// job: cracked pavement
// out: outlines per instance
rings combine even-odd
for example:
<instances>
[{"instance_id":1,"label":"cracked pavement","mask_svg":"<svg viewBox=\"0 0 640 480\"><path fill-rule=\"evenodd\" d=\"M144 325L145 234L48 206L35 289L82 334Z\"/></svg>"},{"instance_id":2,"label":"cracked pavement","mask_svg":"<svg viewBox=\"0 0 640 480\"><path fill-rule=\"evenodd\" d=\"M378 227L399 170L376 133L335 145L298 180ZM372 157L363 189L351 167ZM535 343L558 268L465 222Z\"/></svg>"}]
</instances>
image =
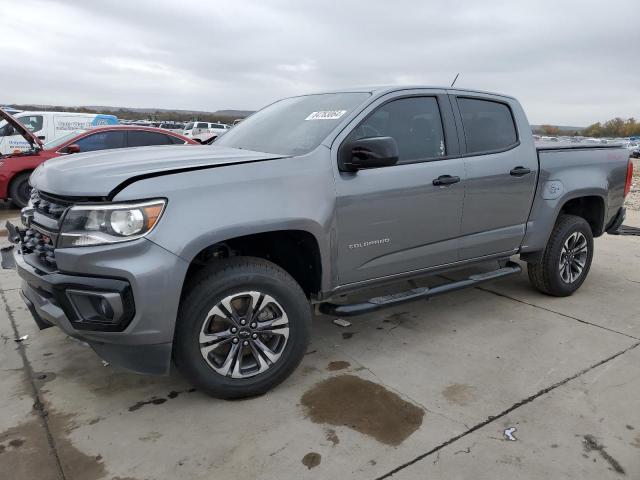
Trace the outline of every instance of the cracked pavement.
<instances>
[{"instance_id":1,"label":"cracked pavement","mask_svg":"<svg viewBox=\"0 0 640 480\"><path fill-rule=\"evenodd\" d=\"M168 377L144 377L106 366L89 348L52 328L39 332L19 296L19 281L14 271L0 270L0 479L196 479L310 478L399 479L594 478L640 478L640 238L605 236L596 240L596 253L588 280L574 296L562 299L543 296L530 288L525 275L351 319L351 327L339 328L326 316L316 316L311 346L302 364L290 379L268 395L243 401L213 400L193 390L176 372ZM640 227L640 212L631 211L626 224ZM512 432L515 442L505 437L505 430ZM21 343L13 339L28 335Z\"/></svg>"}]
</instances>

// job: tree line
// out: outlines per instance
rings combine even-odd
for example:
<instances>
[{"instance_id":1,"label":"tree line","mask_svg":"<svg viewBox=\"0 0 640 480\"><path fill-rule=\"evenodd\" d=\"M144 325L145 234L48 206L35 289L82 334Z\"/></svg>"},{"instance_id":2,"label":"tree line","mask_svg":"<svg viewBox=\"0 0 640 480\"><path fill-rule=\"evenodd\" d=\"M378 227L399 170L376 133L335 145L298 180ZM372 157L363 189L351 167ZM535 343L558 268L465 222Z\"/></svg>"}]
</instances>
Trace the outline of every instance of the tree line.
<instances>
[{"instance_id":1,"label":"tree line","mask_svg":"<svg viewBox=\"0 0 640 480\"><path fill-rule=\"evenodd\" d=\"M51 111L79 113L93 113L91 114L103 113L116 115L119 119L130 120L174 121L186 122L196 120L207 122L212 122L231 123L236 119L242 117L221 115L210 113L195 114L168 110L149 112L143 112L130 110L123 108L106 112L84 107L73 107L51 106L46 107L30 105L12 105L13 108L26 111Z\"/></svg>"},{"instance_id":2,"label":"tree line","mask_svg":"<svg viewBox=\"0 0 640 480\"><path fill-rule=\"evenodd\" d=\"M593 124L583 129L574 131L570 131L551 125L542 125L535 130L535 133L547 136L570 135L575 136L598 137L629 137L640 136L640 123L633 118L623 119L618 117L607 121L603 123L599 122Z\"/></svg>"},{"instance_id":3,"label":"tree line","mask_svg":"<svg viewBox=\"0 0 640 480\"><path fill-rule=\"evenodd\" d=\"M583 130L582 135L592 137L623 137L640 136L640 122L637 122L633 117L625 120L621 118L615 118L602 123L598 122L587 127Z\"/></svg>"}]
</instances>

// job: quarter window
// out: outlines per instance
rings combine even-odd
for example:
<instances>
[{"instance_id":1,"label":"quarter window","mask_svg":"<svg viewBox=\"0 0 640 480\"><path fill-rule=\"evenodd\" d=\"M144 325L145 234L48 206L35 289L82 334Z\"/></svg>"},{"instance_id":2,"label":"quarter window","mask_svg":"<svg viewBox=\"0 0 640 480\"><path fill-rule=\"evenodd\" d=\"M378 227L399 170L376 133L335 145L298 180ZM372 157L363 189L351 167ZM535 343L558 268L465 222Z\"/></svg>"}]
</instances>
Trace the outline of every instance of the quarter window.
<instances>
[{"instance_id":1,"label":"quarter window","mask_svg":"<svg viewBox=\"0 0 640 480\"><path fill-rule=\"evenodd\" d=\"M369 137L388 136L394 138L398 146L399 154L399 163L438 158L446 155L445 141L440 113L436 97L414 97L395 100L381 106L357 127L353 131L350 136L351 141Z\"/></svg>"},{"instance_id":2,"label":"quarter window","mask_svg":"<svg viewBox=\"0 0 640 480\"><path fill-rule=\"evenodd\" d=\"M513 117L510 109L506 104L494 101L466 98L458 98L458 104L462 118L467 149L467 153L479 153L506 149L517 144L517 133Z\"/></svg>"}]
</instances>

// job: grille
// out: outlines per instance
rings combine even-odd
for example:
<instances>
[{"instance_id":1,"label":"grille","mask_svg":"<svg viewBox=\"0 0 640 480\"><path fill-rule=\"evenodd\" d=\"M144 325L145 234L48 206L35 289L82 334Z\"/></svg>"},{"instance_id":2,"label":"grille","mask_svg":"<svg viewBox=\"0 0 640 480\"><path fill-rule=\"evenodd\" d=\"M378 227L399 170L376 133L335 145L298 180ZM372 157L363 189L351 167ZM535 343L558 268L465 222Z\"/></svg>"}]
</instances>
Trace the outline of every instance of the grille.
<instances>
[{"instance_id":1,"label":"grille","mask_svg":"<svg viewBox=\"0 0 640 480\"><path fill-rule=\"evenodd\" d=\"M72 203L61 202L33 189L31 193L31 208L27 208L23 210L23 222L30 227L25 231L22 241L22 251L26 254L35 254L41 263L49 267L56 268L55 253L55 244L60 228L60 220L65 211Z\"/></svg>"},{"instance_id":2,"label":"grille","mask_svg":"<svg viewBox=\"0 0 640 480\"><path fill-rule=\"evenodd\" d=\"M53 240L48 236L43 234L32 228L28 228L24 234L22 242L22 252L25 254L35 253L41 261L50 266L54 267L56 266Z\"/></svg>"},{"instance_id":3,"label":"grille","mask_svg":"<svg viewBox=\"0 0 640 480\"><path fill-rule=\"evenodd\" d=\"M69 205L55 202L47 198L43 198L37 190L33 189L31 193L31 201L34 211L57 221L62 215Z\"/></svg>"}]
</instances>

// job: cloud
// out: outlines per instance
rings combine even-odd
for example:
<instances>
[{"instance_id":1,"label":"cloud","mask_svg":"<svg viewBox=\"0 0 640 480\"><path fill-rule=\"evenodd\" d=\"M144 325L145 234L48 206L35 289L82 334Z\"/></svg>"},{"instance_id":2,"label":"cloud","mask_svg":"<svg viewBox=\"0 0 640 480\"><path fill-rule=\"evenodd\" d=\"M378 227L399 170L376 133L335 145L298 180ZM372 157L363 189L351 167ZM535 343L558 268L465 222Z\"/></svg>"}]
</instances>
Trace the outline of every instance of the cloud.
<instances>
[{"instance_id":1,"label":"cloud","mask_svg":"<svg viewBox=\"0 0 640 480\"><path fill-rule=\"evenodd\" d=\"M447 85L459 71L457 86L508 93L520 99L532 122L584 125L615 116L640 116L640 69L636 52L640 39L636 0L619 0L605 5L587 2L541 0L534 2L451 0L420 1L397 0L393 2L284 0L229 2L196 1L183 4L174 1L152 0L95 2L19 0L1 1L0 57L4 60L1 79L0 101L9 103L82 104L213 110L226 108L255 109L283 96L360 85L406 84Z\"/></svg>"}]
</instances>

